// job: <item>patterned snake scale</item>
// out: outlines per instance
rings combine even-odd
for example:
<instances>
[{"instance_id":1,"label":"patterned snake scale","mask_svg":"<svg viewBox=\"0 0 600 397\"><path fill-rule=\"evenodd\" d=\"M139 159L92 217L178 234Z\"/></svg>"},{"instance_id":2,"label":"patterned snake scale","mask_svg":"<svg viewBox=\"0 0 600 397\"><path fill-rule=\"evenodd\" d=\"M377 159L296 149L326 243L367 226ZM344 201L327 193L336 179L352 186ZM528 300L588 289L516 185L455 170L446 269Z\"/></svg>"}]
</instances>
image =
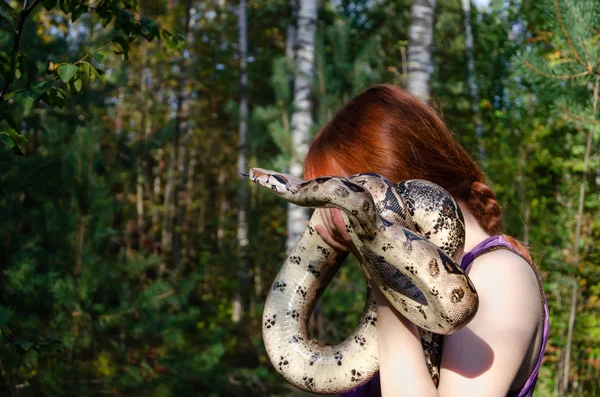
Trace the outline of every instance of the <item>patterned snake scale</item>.
<instances>
[{"instance_id":1,"label":"patterned snake scale","mask_svg":"<svg viewBox=\"0 0 600 397\"><path fill-rule=\"evenodd\" d=\"M425 358L434 383L438 385L442 335L455 333L473 318L478 308L478 298L474 286L458 265L464 250L464 221L460 209L449 193L437 185L423 180L410 180L395 185L378 174L364 173L347 177L322 177L307 181L289 175L253 167L248 175L250 180L297 205L316 208L320 207L341 209L348 232L358 251L358 260L364 265L371 279L398 311L419 327ZM318 211L314 211L307 228L276 277L267 298L263 315L263 338L268 355L276 370L290 383L303 390L321 394L335 394L350 390L369 381L379 371L376 334L377 315L375 301L369 287L366 302L359 324L349 337L337 346L322 346L308 337L307 325L316 303L348 254L336 251L322 240L314 228L323 222Z\"/></svg>"}]
</instances>

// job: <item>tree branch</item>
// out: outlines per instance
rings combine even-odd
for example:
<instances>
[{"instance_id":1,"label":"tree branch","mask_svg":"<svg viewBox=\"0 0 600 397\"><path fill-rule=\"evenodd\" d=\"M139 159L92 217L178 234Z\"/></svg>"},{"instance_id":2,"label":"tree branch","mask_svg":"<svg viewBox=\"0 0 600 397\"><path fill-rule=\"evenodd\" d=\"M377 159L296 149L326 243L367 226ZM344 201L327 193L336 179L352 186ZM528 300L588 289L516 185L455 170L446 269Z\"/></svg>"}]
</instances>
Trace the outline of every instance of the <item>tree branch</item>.
<instances>
[{"instance_id":1,"label":"tree branch","mask_svg":"<svg viewBox=\"0 0 600 397\"><path fill-rule=\"evenodd\" d=\"M581 58L577 50L573 44L567 30L563 20L560 7L559 0L555 0L555 5L557 13L557 17L562 31L574 55L577 60L586 70L590 71L590 65L586 65Z\"/></svg>"},{"instance_id":2,"label":"tree branch","mask_svg":"<svg viewBox=\"0 0 600 397\"><path fill-rule=\"evenodd\" d=\"M26 19L39 2L39 0L33 0L28 6L28 0L24 1L23 9L20 14L17 26L13 40L11 58L11 65L15 64L15 58L18 52L22 32ZM13 81L14 75L14 71L11 71L8 75L0 91L0 103L2 103L5 95L10 85Z\"/></svg>"},{"instance_id":3,"label":"tree branch","mask_svg":"<svg viewBox=\"0 0 600 397\"><path fill-rule=\"evenodd\" d=\"M562 111L564 112L563 116L568 119L572 121L577 121L585 123L590 123L596 125L600 125L600 121L596 120L595 118L589 119L587 119L570 111L567 107L563 106L559 106Z\"/></svg>"},{"instance_id":4,"label":"tree branch","mask_svg":"<svg viewBox=\"0 0 600 397\"><path fill-rule=\"evenodd\" d=\"M545 77L558 79L565 80L573 79L586 76L590 74L590 71L587 70L583 72L571 75L556 75L548 73L545 72L532 65L529 61L523 59L524 64L533 71Z\"/></svg>"}]
</instances>

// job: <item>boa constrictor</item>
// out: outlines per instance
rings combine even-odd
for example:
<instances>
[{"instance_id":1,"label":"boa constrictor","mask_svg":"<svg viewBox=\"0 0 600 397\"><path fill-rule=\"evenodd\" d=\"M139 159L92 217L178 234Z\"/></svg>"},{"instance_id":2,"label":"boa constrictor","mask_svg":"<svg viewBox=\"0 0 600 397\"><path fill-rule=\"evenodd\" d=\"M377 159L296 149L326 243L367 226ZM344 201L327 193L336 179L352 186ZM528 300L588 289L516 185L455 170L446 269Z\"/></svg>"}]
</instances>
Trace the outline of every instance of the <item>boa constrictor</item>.
<instances>
[{"instance_id":1,"label":"boa constrictor","mask_svg":"<svg viewBox=\"0 0 600 397\"><path fill-rule=\"evenodd\" d=\"M307 181L289 175L253 167L248 174L250 180L295 204L308 207L338 208L342 210L349 235L358 250L357 258L367 270L371 280L398 311L419 327L425 358L434 383L439 382L439 366L441 355L441 336L458 331L474 317L478 307L478 298L474 286L458 265L464 250L464 221L460 209L449 193L437 185L423 180L410 180L395 185L378 174L366 173L347 177L322 177ZM337 346L321 346L307 336L307 324L316 303L348 254L336 251L322 240L314 228L322 222L319 211L314 211L307 228L276 277L267 298L263 314L263 338L269 358L278 372L292 384L301 389L319 394L334 394L350 390L370 380L378 371L376 328L377 319L376 304L369 287L366 302L359 324L350 336Z\"/></svg>"}]
</instances>

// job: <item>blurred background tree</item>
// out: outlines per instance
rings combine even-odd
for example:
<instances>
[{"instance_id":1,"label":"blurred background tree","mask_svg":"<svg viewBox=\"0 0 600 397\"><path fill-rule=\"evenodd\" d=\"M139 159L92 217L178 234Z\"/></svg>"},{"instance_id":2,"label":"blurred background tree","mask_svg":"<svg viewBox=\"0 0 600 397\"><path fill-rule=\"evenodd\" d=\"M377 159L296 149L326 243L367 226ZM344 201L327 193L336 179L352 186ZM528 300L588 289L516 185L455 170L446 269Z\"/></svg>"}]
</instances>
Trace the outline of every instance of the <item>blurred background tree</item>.
<instances>
[{"instance_id":1,"label":"blurred background tree","mask_svg":"<svg viewBox=\"0 0 600 397\"><path fill-rule=\"evenodd\" d=\"M600 138L597 117L600 17L596 0L506 1L437 0L430 16L431 45L413 38L415 7L423 4L406 0L268 1L0 0L0 264L0 395L17 396L221 396L307 395L286 384L268 362L260 334L262 305L292 239L286 203L239 178L239 171L252 166L285 170L301 166L303 146L349 98L375 83L394 83L409 88L415 43L427 50L430 60L419 58L428 72L429 100L470 153L481 160L503 207L505 229L528 244L543 276L551 311L551 335L538 384L536 396L600 396L600 286L599 159L595 149ZM310 328L323 342L341 341L357 322L367 288L357 264L349 260L326 291Z\"/></svg>"}]
</instances>

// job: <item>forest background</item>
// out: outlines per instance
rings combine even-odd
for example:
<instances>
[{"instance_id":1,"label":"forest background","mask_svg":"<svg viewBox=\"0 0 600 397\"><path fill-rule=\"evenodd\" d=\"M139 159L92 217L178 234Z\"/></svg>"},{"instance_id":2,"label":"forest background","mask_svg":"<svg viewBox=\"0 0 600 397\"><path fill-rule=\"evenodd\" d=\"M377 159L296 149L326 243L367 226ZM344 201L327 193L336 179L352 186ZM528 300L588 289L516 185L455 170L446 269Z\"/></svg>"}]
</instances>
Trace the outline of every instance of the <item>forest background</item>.
<instances>
[{"instance_id":1,"label":"forest background","mask_svg":"<svg viewBox=\"0 0 600 397\"><path fill-rule=\"evenodd\" d=\"M434 106L466 149L481 162L504 210L504 230L528 244L544 281L551 312L551 332L535 396L600 396L600 357L600 191L598 98L600 46L600 4L593 0L506 1L410 0L272 0L232 2L228 0L0 0L0 365L0 396L221 396L307 395L292 388L274 371L265 354L260 331L262 305L294 235L292 226L306 216L238 176L252 166L282 170L298 170L306 143L346 100L374 83L394 83L415 92L415 82L427 90L420 95ZM311 322L311 332L323 342L340 342L358 321L367 288L357 265L345 264L325 294Z\"/></svg>"}]
</instances>

